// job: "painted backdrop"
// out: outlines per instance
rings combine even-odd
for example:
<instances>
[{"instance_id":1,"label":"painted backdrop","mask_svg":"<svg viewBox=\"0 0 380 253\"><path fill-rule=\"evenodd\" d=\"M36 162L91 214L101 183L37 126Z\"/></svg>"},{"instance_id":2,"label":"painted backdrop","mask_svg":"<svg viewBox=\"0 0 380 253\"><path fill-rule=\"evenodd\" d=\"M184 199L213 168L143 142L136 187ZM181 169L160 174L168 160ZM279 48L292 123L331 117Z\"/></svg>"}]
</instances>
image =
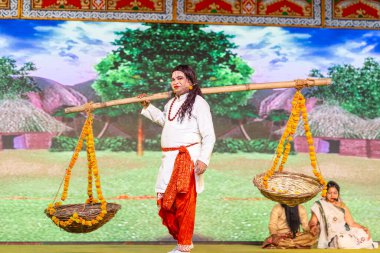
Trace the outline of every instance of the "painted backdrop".
<instances>
[{"instance_id":1,"label":"painted backdrop","mask_svg":"<svg viewBox=\"0 0 380 253\"><path fill-rule=\"evenodd\" d=\"M170 69L179 63L188 63L197 70L200 83L203 87L284 81L314 77L331 77L334 85L304 90L321 171L327 180L334 179L342 185L342 196L357 221L369 227L375 240L380 240L380 231L376 223L380 202L378 188L380 159L380 30L362 30L206 25L146 24L136 23L10 20L0 20L0 27L0 210L0 241L161 241L170 240L156 213L154 183L160 160L159 142L160 128L139 117L139 104L96 111L94 122L97 153L104 195L107 201L121 203L122 209L114 219L95 232L85 235L73 235L59 230L42 212L54 198L84 122L83 114L66 115L62 112L65 107L80 105L90 101L104 101L146 93L162 92L169 89ZM263 197L252 183L253 176L264 171L269 167L278 141L290 112L294 89L281 89L206 96L212 107L217 141L211 164L206 176L206 191L200 195L194 241L262 241L268 234L269 211L275 203ZM303 131L299 128L286 170L312 174ZM74 170L68 198L70 203L81 203L85 200L86 186L86 155L83 151ZM139 142L143 148L143 156L135 155ZM156 101L157 106L163 106L163 101ZM305 205L308 209L316 198Z\"/></svg>"}]
</instances>

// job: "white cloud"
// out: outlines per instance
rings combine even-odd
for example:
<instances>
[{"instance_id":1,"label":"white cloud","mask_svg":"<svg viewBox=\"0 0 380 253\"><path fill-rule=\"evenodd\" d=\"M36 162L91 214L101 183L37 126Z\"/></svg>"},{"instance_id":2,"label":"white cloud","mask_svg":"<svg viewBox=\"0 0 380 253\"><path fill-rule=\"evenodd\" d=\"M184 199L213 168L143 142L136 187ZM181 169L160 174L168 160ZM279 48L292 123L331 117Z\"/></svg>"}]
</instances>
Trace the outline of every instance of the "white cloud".
<instances>
[{"instance_id":1,"label":"white cloud","mask_svg":"<svg viewBox=\"0 0 380 253\"><path fill-rule=\"evenodd\" d=\"M312 68L325 70L332 65L348 63L358 67L362 65L365 58L370 57L380 59L380 55L373 52L377 44L372 43L380 36L380 32L370 31L363 36L339 43L332 42L327 45L313 45L310 40L311 36L306 28L304 34L301 29L294 33L291 30L279 27L225 26L219 25L212 25L204 29L234 35L232 41L240 47L234 50L240 56L255 70L252 82L267 82L292 80L300 78L306 78ZM134 29L146 29L141 23L126 23L114 22L110 23L80 22L65 22L55 26L39 26L35 27L34 41L21 41L25 44L32 44L32 48L25 46L16 50L11 46L20 42L23 38L15 38L4 36L0 36L0 47L4 56L10 55L15 58L19 64L28 61L34 62L38 69L33 75L49 78L64 84L70 85L96 78L94 67L104 56L115 48L111 43L117 38L114 31L122 31L127 28Z\"/></svg>"},{"instance_id":2,"label":"white cloud","mask_svg":"<svg viewBox=\"0 0 380 253\"><path fill-rule=\"evenodd\" d=\"M321 45L314 45L308 40L312 36L307 33L293 33L286 29L279 27L247 27L225 26L210 26L207 29L217 32L222 32L236 36L232 41L240 46L235 52L241 57L255 70L252 82L264 82L285 81L308 77L311 69L316 68L325 71L334 64L351 64L357 67L361 66L367 57L372 57L380 59L380 55L373 52L377 44L368 44L367 39L369 38L380 37L380 32L375 31L368 32L362 37L336 44L332 41L325 46Z\"/></svg>"},{"instance_id":3,"label":"white cloud","mask_svg":"<svg viewBox=\"0 0 380 253\"><path fill-rule=\"evenodd\" d=\"M66 22L55 26L35 27L36 35L39 39L34 43L38 43L39 49L33 54L29 53L25 61L33 61L39 69L31 74L43 77L53 79L63 84L70 85L96 78L96 73L94 67L105 55L116 47L111 44L117 37L114 31L122 31L128 28L135 29L139 28L144 30L144 26L138 23L115 23Z\"/></svg>"},{"instance_id":4,"label":"white cloud","mask_svg":"<svg viewBox=\"0 0 380 253\"><path fill-rule=\"evenodd\" d=\"M363 35L364 38L379 37L380 37L380 31L374 30L372 31L370 31Z\"/></svg>"},{"instance_id":5,"label":"white cloud","mask_svg":"<svg viewBox=\"0 0 380 253\"><path fill-rule=\"evenodd\" d=\"M0 37L0 48L2 49L2 53L4 53L4 50L8 48L11 43L11 38L5 37Z\"/></svg>"},{"instance_id":6,"label":"white cloud","mask_svg":"<svg viewBox=\"0 0 380 253\"><path fill-rule=\"evenodd\" d=\"M329 48L328 47L328 51L331 56L331 58L335 60L334 63L337 64L350 64L356 67L361 67L365 59L369 57L372 57L376 59L380 59L380 54L373 51L377 44L368 44L364 39L369 37L365 35L361 38L357 38L356 40L345 41L344 43L334 45ZM378 35L380 38L380 33Z\"/></svg>"},{"instance_id":7,"label":"white cloud","mask_svg":"<svg viewBox=\"0 0 380 253\"><path fill-rule=\"evenodd\" d=\"M306 78L313 65L301 56L306 53L304 47L300 46L300 41L306 41L311 35L298 33L292 33L280 27L241 27L231 26L229 27L215 26L207 28L216 32L223 31L227 34L231 34L236 37L232 40L240 47L234 51L245 60L255 71L252 82L261 82L284 81L302 78Z\"/></svg>"}]
</instances>

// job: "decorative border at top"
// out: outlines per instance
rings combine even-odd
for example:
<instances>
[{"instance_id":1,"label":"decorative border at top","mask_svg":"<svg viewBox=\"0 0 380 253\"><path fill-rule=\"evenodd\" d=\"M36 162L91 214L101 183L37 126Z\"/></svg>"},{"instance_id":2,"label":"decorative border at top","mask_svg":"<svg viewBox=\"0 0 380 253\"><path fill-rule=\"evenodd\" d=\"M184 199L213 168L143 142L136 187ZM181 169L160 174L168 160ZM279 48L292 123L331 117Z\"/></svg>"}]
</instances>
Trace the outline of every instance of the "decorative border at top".
<instances>
[{"instance_id":1,"label":"decorative border at top","mask_svg":"<svg viewBox=\"0 0 380 253\"><path fill-rule=\"evenodd\" d=\"M186 14L185 9L185 0L177 0L177 20L186 22L203 23L239 24L254 25L269 25L304 26L322 26L321 4L321 0L313 0L313 13L312 18L285 17L267 16L248 16L229 15L225 14L221 15L213 14Z\"/></svg>"},{"instance_id":2,"label":"decorative border at top","mask_svg":"<svg viewBox=\"0 0 380 253\"><path fill-rule=\"evenodd\" d=\"M173 12L172 10L173 0L165 0L165 12L163 13L132 12L112 11L106 11L102 10L98 11L61 10L50 10L38 9L40 10L33 9L33 5L32 0L23 0L21 18L42 19L55 19L59 20L66 19L80 20L103 21L169 21L173 20Z\"/></svg>"},{"instance_id":3,"label":"decorative border at top","mask_svg":"<svg viewBox=\"0 0 380 253\"><path fill-rule=\"evenodd\" d=\"M326 0L325 3L325 26L327 27L340 28L359 28L380 29L380 20L370 20L350 19L340 19L336 18L333 14L334 9L333 2L335 0Z\"/></svg>"},{"instance_id":4,"label":"decorative border at top","mask_svg":"<svg viewBox=\"0 0 380 253\"><path fill-rule=\"evenodd\" d=\"M163 0L164 4L160 10L151 11L142 9L122 8L114 10L110 10L105 8L97 10L91 8L87 9L76 8L70 9L60 9L56 6L53 8L39 8L33 7L33 2L37 2L42 0L0 0L3 4L0 7L0 19L12 19L16 18L37 19L76 20L103 21L124 21L147 22L167 22L190 23L217 24L265 25L282 26L315 27L346 28L375 29L380 29L380 0L310 0L312 3L312 9L308 16L295 16L275 14L264 14L256 12L250 12L245 9L238 13L219 13L221 12L198 13L186 11L185 5L188 0ZM267 0L240 0L244 3L255 3L257 1L261 2ZM94 3L111 1L113 0L92 0ZM361 4L367 4L366 8L359 8ZM128 2L129 1L139 2L139 0L123 0ZM232 2L237 0L222 0ZM60 3L63 1L55 0ZM249 7L248 4L244 7Z\"/></svg>"},{"instance_id":5,"label":"decorative border at top","mask_svg":"<svg viewBox=\"0 0 380 253\"><path fill-rule=\"evenodd\" d=\"M17 18L18 16L18 9L19 7L18 0L8 0L1 6L0 7L0 19L13 18Z\"/></svg>"}]
</instances>

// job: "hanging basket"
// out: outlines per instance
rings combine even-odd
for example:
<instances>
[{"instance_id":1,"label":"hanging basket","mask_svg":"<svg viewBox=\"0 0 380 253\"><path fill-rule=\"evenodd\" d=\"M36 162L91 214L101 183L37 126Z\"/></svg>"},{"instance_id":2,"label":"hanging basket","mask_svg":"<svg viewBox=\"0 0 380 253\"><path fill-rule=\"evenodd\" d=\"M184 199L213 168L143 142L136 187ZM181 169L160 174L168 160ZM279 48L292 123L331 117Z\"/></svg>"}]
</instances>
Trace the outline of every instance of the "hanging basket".
<instances>
[{"instance_id":1,"label":"hanging basket","mask_svg":"<svg viewBox=\"0 0 380 253\"><path fill-rule=\"evenodd\" d=\"M87 220L94 220L101 212L101 207L100 203L96 204L73 204L63 205L55 208L56 212L52 215L50 214L48 209L45 209L45 213L50 219L54 216L60 220L64 222L70 220L74 213L77 213L78 217ZM60 226L58 223L57 226L71 233L88 233L93 231L99 228L112 219L115 215L121 208L120 204L112 203L107 203L107 212L104 217L95 224L92 224L91 226L80 223L74 222L67 226Z\"/></svg>"},{"instance_id":2,"label":"hanging basket","mask_svg":"<svg viewBox=\"0 0 380 253\"><path fill-rule=\"evenodd\" d=\"M93 117L89 109L87 112L87 118L85 122L75 150L68 167L65 172L65 176L52 203L44 210L45 214L59 227L68 232L75 233L87 233L95 230L102 226L115 216L116 212L122 208L119 204L111 203L107 203L102 193L99 169L98 169L95 151L95 146L92 127ZM69 185L71 176L71 172L82 149L84 140L86 144L88 170L87 179L88 179L87 192L88 198L84 204L76 204L62 205L61 202L56 202L56 198L62 185L64 186L61 198L62 202L67 199ZM97 200L94 196L93 188L96 188Z\"/></svg>"},{"instance_id":3,"label":"hanging basket","mask_svg":"<svg viewBox=\"0 0 380 253\"><path fill-rule=\"evenodd\" d=\"M324 185L319 183L317 179L303 174L290 172L275 172L272 177L268 180L268 188L264 187L263 182L263 178L265 175L265 173L261 174L255 176L253 180L253 184L257 187L264 196L274 201L291 206L295 206L303 203L308 201L314 197L323 189Z\"/></svg>"},{"instance_id":4,"label":"hanging basket","mask_svg":"<svg viewBox=\"0 0 380 253\"><path fill-rule=\"evenodd\" d=\"M318 194L321 190L324 197L326 193L326 183L323 178L316 159L316 155L307 115L305 99L298 89L292 101L292 110L284 132L278 144L272 166L263 174L256 175L253 180L254 185L257 187L264 196L274 201L291 206L295 206L303 203L311 199ZM291 150L291 142L293 142L293 137L298 125L300 117L302 117L307 140L309 148L310 164L315 178L299 173L283 172L286 163Z\"/></svg>"}]
</instances>

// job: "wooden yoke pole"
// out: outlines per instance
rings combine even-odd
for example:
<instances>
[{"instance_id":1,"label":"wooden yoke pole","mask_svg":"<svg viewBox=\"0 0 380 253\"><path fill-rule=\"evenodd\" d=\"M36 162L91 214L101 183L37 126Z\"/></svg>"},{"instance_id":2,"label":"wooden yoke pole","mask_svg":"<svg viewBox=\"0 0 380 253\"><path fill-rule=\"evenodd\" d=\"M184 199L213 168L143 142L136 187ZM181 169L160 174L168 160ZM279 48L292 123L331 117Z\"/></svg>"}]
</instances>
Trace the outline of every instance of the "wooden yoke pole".
<instances>
[{"instance_id":1,"label":"wooden yoke pole","mask_svg":"<svg viewBox=\"0 0 380 253\"><path fill-rule=\"evenodd\" d=\"M203 88L201 89L203 94L211 94L224 93L244 91L255 90L269 89L286 88L296 88L301 89L307 87L328 85L332 82L330 78L314 79L301 79L293 81L278 82L264 83L257 83L241 85L236 85L216 87ZM141 98L134 97L121 99L108 101L106 102L94 103L90 105L92 110L112 106L134 103L141 102L147 100L151 101L155 100L166 99L170 98L172 96L172 92L164 92L162 93L157 93L147 97ZM70 107L65 109L65 113L69 113L85 111L89 104L75 107Z\"/></svg>"}]
</instances>

